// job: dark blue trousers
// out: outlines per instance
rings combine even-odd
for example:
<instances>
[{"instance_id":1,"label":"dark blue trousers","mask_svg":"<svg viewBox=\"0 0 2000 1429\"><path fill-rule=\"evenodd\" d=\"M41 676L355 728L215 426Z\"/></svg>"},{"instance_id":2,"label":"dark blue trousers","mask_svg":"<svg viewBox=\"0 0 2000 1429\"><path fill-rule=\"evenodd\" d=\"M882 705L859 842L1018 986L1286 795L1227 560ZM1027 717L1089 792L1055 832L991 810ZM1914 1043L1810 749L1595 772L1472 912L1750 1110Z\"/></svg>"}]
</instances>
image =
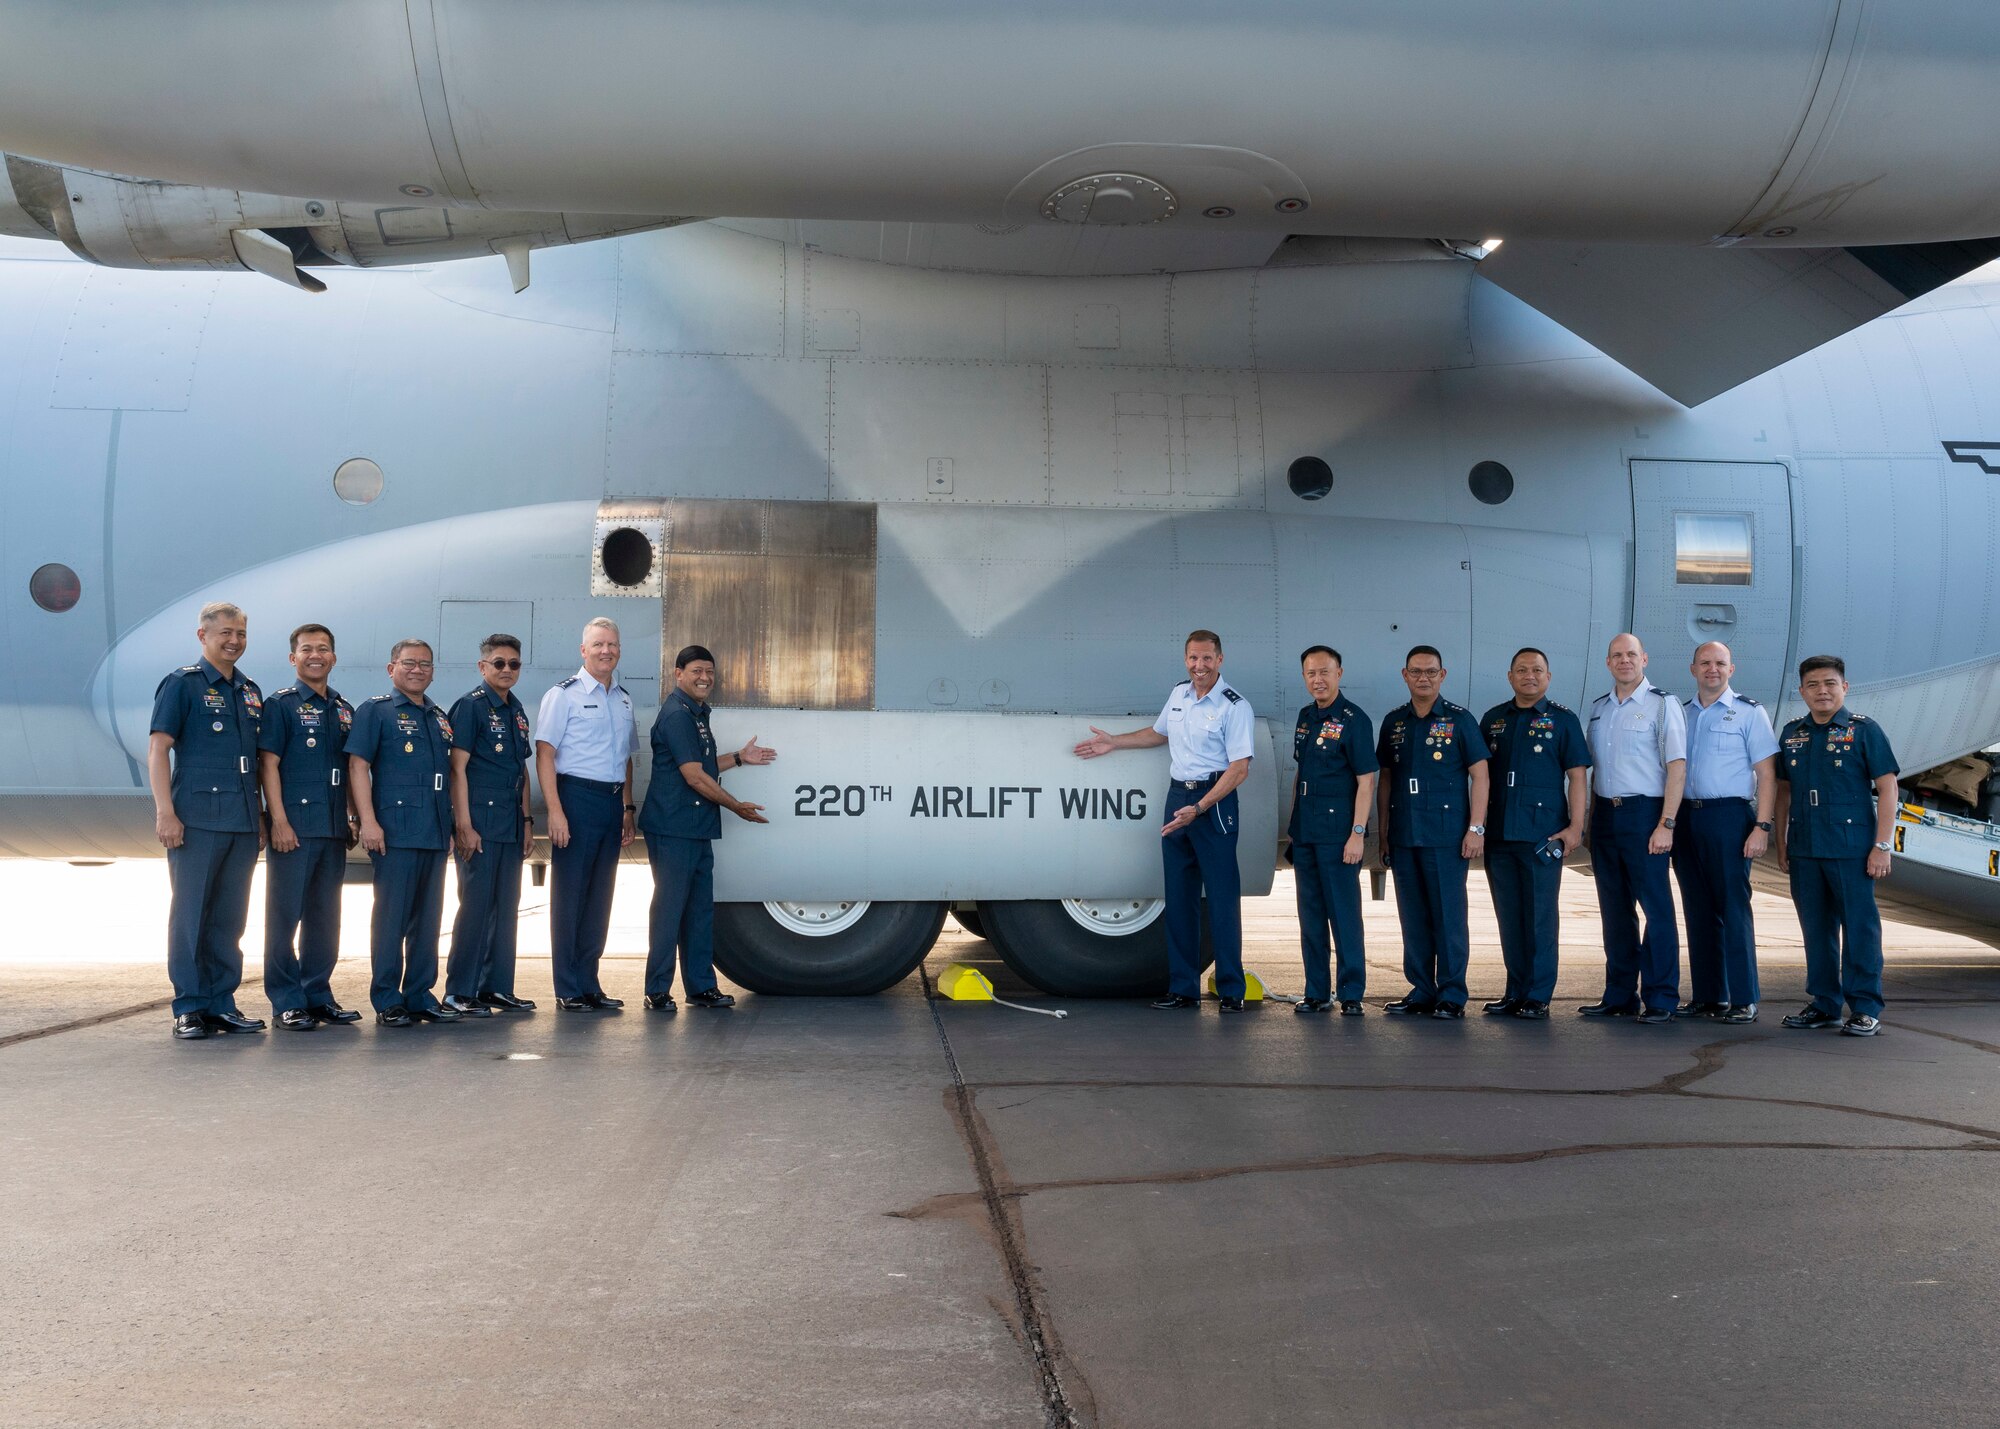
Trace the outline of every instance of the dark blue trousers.
<instances>
[{"instance_id":1,"label":"dark blue trousers","mask_svg":"<svg viewBox=\"0 0 2000 1429\"><path fill-rule=\"evenodd\" d=\"M622 786L558 775L558 795L571 833L567 846L551 848L550 918L554 990L559 999L604 995L598 970L607 940L616 871L619 860L624 812Z\"/></svg>"},{"instance_id":2,"label":"dark blue trousers","mask_svg":"<svg viewBox=\"0 0 2000 1429\"><path fill-rule=\"evenodd\" d=\"M172 1014L198 1013L219 1014L236 1010L235 994L242 980L241 939L246 925L251 883L258 854L258 836L254 833L231 833L187 827L181 848L167 850L171 894L167 944L167 969L174 992Z\"/></svg>"},{"instance_id":3,"label":"dark blue trousers","mask_svg":"<svg viewBox=\"0 0 2000 1429\"><path fill-rule=\"evenodd\" d=\"M264 960L264 987L275 1014L333 1002L330 980L337 961L341 923L341 897L347 853L345 840L330 838L301 838L297 848L285 854L272 849L267 856L266 930Z\"/></svg>"},{"instance_id":4,"label":"dark blue trousers","mask_svg":"<svg viewBox=\"0 0 2000 1429\"><path fill-rule=\"evenodd\" d=\"M457 861L459 899L446 971L446 993L470 999L497 993L514 994L515 971L523 845L482 839L480 852Z\"/></svg>"},{"instance_id":5,"label":"dark blue trousers","mask_svg":"<svg viewBox=\"0 0 2000 1429\"><path fill-rule=\"evenodd\" d=\"M1883 958L1881 923L1873 881L1866 874L1865 855L1842 858L1792 857L1789 861L1791 891L1801 925L1806 959L1806 988L1814 1005L1831 1016L1839 1013L1843 999L1855 1015L1880 1016L1884 1006L1882 986Z\"/></svg>"},{"instance_id":6,"label":"dark blue trousers","mask_svg":"<svg viewBox=\"0 0 2000 1429\"><path fill-rule=\"evenodd\" d=\"M1741 850L1755 823L1755 802L1745 799L1683 801L1672 853L1673 869L1680 887L1687 934L1687 961L1692 1002L1749 1005L1760 1001L1751 900L1750 863Z\"/></svg>"},{"instance_id":7,"label":"dark blue trousers","mask_svg":"<svg viewBox=\"0 0 2000 1429\"><path fill-rule=\"evenodd\" d=\"M1390 859L1404 947L1404 970L1411 987L1411 997L1423 1003L1445 1003L1462 1007L1466 999L1466 971L1469 959L1467 884L1469 865L1457 846L1408 848L1392 845Z\"/></svg>"},{"instance_id":8,"label":"dark blue trousers","mask_svg":"<svg viewBox=\"0 0 2000 1429\"><path fill-rule=\"evenodd\" d=\"M434 1008L439 1004L433 990L437 977L446 851L389 846L383 854L370 854L374 869L374 896L371 925L371 1004L378 1012L397 1005L413 1010Z\"/></svg>"},{"instance_id":9,"label":"dark blue trousers","mask_svg":"<svg viewBox=\"0 0 2000 1429\"><path fill-rule=\"evenodd\" d=\"M1537 856L1537 851L1547 840L1528 842L1505 840L1486 843L1484 864L1499 931L1506 976L1504 997L1547 1004L1553 996L1558 976L1559 894L1562 863Z\"/></svg>"},{"instance_id":10,"label":"dark blue trousers","mask_svg":"<svg viewBox=\"0 0 2000 1429\"><path fill-rule=\"evenodd\" d=\"M648 997L671 993L678 947L683 991L688 995L716 988L712 961L714 916L712 840L647 834L646 841L654 884L649 921L649 946L644 988Z\"/></svg>"},{"instance_id":11,"label":"dark blue trousers","mask_svg":"<svg viewBox=\"0 0 2000 1429\"><path fill-rule=\"evenodd\" d=\"M1241 955L1240 876L1237 860L1238 800L1233 791L1187 827L1161 839L1163 863L1170 992L1181 996L1200 997L1202 900L1205 891L1218 996L1241 998L1246 990ZM1169 785L1164 812L1170 818L1178 809L1199 802L1213 780L1189 790L1181 780Z\"/></svg>"},{"instance_id":12,"label":"dark blue trousers","mask_svg":"<svg viewBox=\"0 0 2000 1429\"><path fill-rule=\"evenodd\" d=\"M1348 865L1341 860L1344 843L1307 844L1294 842L1291 846L1307 998L1326 1000L1333 995L1335 984L1330 972L1334 947L1338 950L1337 998L1341 1001L1359 1000L1365 996L1366 971L1360 888L1360 865Z\"/></svg>"},{"instance_id":13,"label":"dark blue trousers","mask_svg":"<svg viewBox=\"0 0 2000 1429\"><path fill-rule=\"evenodd\" d=\"M1677 1005L1679 986L1679 941L1669 877L1670 854L1649 854L1647 842L1661 815L1663 799L1631 796L1614 805L1606 798L1592 800L1591 855L1606 952L1606 982L1603 1001L1608 1006L1671 1009ZM1638 910L1644 911L1645 922L1642 936Z\"/></svg>"}]
</instances>

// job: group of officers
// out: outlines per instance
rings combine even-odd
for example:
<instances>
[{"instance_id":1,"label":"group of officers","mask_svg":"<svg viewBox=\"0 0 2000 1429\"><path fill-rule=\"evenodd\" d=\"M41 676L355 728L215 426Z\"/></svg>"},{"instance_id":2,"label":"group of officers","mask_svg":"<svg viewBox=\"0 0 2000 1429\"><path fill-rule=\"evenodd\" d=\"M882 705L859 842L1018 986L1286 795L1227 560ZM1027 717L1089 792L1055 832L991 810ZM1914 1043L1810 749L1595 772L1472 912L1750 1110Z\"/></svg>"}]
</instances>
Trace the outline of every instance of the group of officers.
<instances>
[{"instance_id":1,"label":"group of officers","mask_svg":"<svg viewBox=\"0 0 2000 1429\"><path fill-rule=\"evenodd\" d=\"M1872 884L1890 870L1898 766L1882 728L1845 707L1845 662L1827 654L1799 663L1799 695L1809 711L1777 732L1762 705L1732 689L1733 658L1721 641L1698 646L1689 665L1697 693L1683 700L1650 683L1642 642L1628 632L1611 641L1605 661L1614 685L1583 718L1548 697L1550 663L1538 648L1518 650L1507 673L1513 696L1478 717L1440 695L1448 672L1436 647L1413 646L1401 672L1411 697L1373 729L1369 715L1341 693L1342 657L1317 644L1300 656L1307 693L1292 734L1296 768L1289 832L1306 984L1296 1012L1363 1014L1366 971L1359 882L1372 806L1383 863L1393 875L1409 992L1383 1006L1392 1015L1456 1020L1466 1015L1469 864L1483 857L1505 962L1506 987L1486 1015L1546 1019L1558 976L1558 894L1564 859L1588 838L1605 943L1605 991L1582 1015L1657 1024L1692 1018L1754 1023L1760 1000L1751 899L1750 865L1774 842L1802 925L1809 1002L1783 1025L1875 1036L1883 1008L1881 923ZM1089 759L1123 748L1168 746L1171 782L1162 834L1170 983L1158 1009L1199 1008L1204 894L1221 1012L1243 1011L1236 793L1253 759L1253 716L1248 701L1221 678L1221 637L1197 629L1183 646L1188 680L1176 686L1153 726L1117 735L1094 727L1074 753ZM1680 949L1669 868L1685 907L1690 997L1679 1000Z\"/></svg>"},{"instance_id":2,"label":"group of officers","mask_svg":"<svg viewBox=\"0 0 2000 1429\"><path fill-rule=\"evenodd\" d=\"M763 824L761 806L732 798L718 782L727 769L776 759L757 739L718 755L709 722L715 658L700 645L683 648L651 732L652 776L643 809L632 801L635 707L618 679L618 627L601 616L583 627L580 669L545 693L533 727L514 689L524 662L518 637L494 633L479 645L480 683L446 709L429 698L436 653L424 639L398 640L389 654L390 691L354 706L329 683L338 659L332 630L308 623L289 635L296 682L268 698L240 669L248 623L237 606L214 602L200 612L201 658L160 682L150 725L148 774L173 888L167 949L176 1039L264 1029L236 1005L253 868L268 842L264 985L279 1027L300 1031L360 1020L332 994L346 856L358 842L374 865L370 1003L381 1026L402 1027L534 1008L514 987L520 870L534 839L527 764L534 759L549 821L553 982L559 1009L580 1014L620 1009L599 981L619 852L643 832L654 877L644 1005L671 1011L676 961L691 1006L730 1007L713 974L713 849L724 811ZM1325 644L1304 650L1289 853L1294 866L1306 989L1297 1012L1362 1014L1366 972L1359 880L1372 807L1383 861L1394 877L1409 991L1384 1011L1449 1020L1465 1016L1470 861L1483 857L1501 940L1507 987L1487 1015L1546 1019L1557 980L1558 894L1564 859L1588 837L1604 936L1605 991L1582 1015L1658 1024L1691 1017L1753 1023L1760 1004L1749 868L1774 837L1804 934L1809 1002L1784 1025L1874 1036L1883 1007L1881 925L1871 882L1889 872L1898 767L1881 727L1845 708L1845 664L1829 654L1801 661L1799 693L1809 712L1777 731L1759 702L1734 692L1729 648L1711 641L1693 652L1694 696L1682 700L1651 684L1640 640L1621 633L1606 651L1613 686L1580 718L1547 696L1551 670L1542 650L1518 650L1507 673L1513 696L1479 717L1441 697L1447 671L1435 646L1413 646L1401 672L1411 698L1374 726L1341 689L1342 657ZM1093 727L1076 755L1167 745L1171 775L1162 838L1169 989L1156 1008L1198 1008L1204 904L1221 1011L1243 1011L1237 793L1254 755L1251 705L1223 679L1221 637L1198 629L1183 644L1186 673L1151 726L1119 735ZM459 899L442 1000L436 994L445 864L457 857ZM1670 866L1687 914L1690 997L1682 1003Z\"/></svg>"},{"instance_id":3,"label":"group of officers","mask_svg":"<svg viewBox=\"0 0 2000 1429\"><path fill-rule=\"evenodd\" d=\"M535 759L549 822L551 939L557 1007L572 1013L618 1010L599 980L619 851L643 832L654 876L644 997L648 1009L671 1011L677 951L684 997L693 1007L730 1007L713 974L713 845L723 810L761 824L761 806L733 799L717 782L724 769L776 759L754 736L740 750L718 754L708 720L715 659L703 646L687 646L651 731L652 779L643 810L631 800L637 730L632 700L616 678L621 647L615 622L596 618L583 627L580 670L545 693L533 728L515 689L523 663L519 637L494 633L479 645L480 684L446 709L429 698L436 653L422 638L396 641L386 666L392 691L354 705L332 687L336 638L325 625L304 624L291 633L289 657L298 680L268 697L238 668L249 638L243 611L215 602L200 611L201 660L169 673L156 690L147 761L158 837L167 850L172 891L167 953L175 1039L264 1030L236 1004L253 871L268 840L264 986L280 1028L302 1031L361 1019L336 1001L330 983L338 952L344 867L357 842L374 865L370 999L378 1024L397 1028L534 1008L515 991L515 944L521 868L533 841L527 762ZM445 863L458 859L458 905L442 1000L436 995Z\"/></svg>"}]
</instances>

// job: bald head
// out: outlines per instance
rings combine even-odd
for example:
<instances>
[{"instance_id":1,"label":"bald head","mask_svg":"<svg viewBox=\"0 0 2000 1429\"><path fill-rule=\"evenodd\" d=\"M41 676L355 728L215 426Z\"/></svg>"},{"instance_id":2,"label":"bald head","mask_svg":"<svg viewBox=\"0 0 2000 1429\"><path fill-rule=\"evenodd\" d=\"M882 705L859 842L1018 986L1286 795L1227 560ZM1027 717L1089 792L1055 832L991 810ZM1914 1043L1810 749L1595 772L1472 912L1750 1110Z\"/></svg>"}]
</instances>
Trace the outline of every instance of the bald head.
<instances>
[{"instance_id":1,"label":"bald head","mask_svg":"<svg viewBox=\"0 0 2000 1429\"><path fill-rule=\"evenodd\" d=\"M1628 696L1643 680L1648 658L1640 641L1634 633L1626 632L1615 637L1608 646L1606 665L1613 677L1616 691L1620 698Z\"/></svg>"},{"instance_id":2,"label":"bald head","mask_svg":"<svg viewBox=\"0 0 2000 1429\"><path fill-rule=\"evenodd\" d=\"M1695 678L1701 702L1705 706L1714 702L1728 687L1734 671L1733 658L1729 647L1721 641L1709 641L1697 647L1689 669Z\"/></svg>"}]
</instances>

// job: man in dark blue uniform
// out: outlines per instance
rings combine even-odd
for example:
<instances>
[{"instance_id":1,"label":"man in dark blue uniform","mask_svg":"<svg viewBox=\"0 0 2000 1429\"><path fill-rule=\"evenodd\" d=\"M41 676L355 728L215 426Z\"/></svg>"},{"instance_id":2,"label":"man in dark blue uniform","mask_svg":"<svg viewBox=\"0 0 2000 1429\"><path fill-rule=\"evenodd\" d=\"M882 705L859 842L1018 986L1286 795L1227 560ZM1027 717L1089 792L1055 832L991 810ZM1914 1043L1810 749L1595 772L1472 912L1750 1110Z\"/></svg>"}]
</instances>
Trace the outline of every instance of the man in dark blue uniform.
<instances>
[{"instance_id":1,"label":"man in dark blue uniform","mask_svg":"<svg viewBox=\"0 0 2000 1429\"><path fill-rule=\"evenodd\" d=\"M777 755L752 737L739 751L718 756L710 726L709 697L715 685L715 660L705 646L689 645L675 655L674 688L663 703L651 730L652 778L637 826L645 836L654 880L645 984L645 1007L673 1011L672 986L678 949L683 991L691 1007L726 1008L735 999L717 988L713 967L713 840L722 836L720 810L726 808L747 822L764 825L762 806L734 799L718 783L723 769L771 763Z\"/></svg>"},{"instance_id":2,"label":"man in dark blue uniform","mask_svg":"<svg viewBox=\"0 0 2000 1429\"><path fill-rule=\"evenodd\" d=\"M1782 1022L1788 1028L1817 1029L1839 1026L1846 1035L1875 1036L1883 1008L1881 920L1872 883L1890 872L1893 828L1898 808L1896 759L1881 726L1846 709L1845 663L1837 656L1817 655L1800 662L1800 693L1810 713L1787 724L1780 737L1776 818L1779 862L1787 870L1804 940L1809 1004ZM1842 1024L1839 1012L1844 999L1850 1015Z\"/></svg>"},{"instance_id":3,"label":"man in dark blue uniform","mask_svg":"<svg viewBox=\"0 0 2000 1429\"><path fill-rule=\"evenodd\" d=\"M1516 652L1507 674L1514 698L1487 711L1480 723L1490 752L1491 814L1485 850L1485 867L1501 941L1507 981L1502 999L1485 1004L1484 1013L1545 1020L1558 976L1559 890L1564 858L1582 842L1587 816L1587 772L1591 761L1581 724L1573 711L1547 697L1550 673L1545 652L1529 647Z\"/></svg>"},{"instance_id":4,"label":"man in dark blue uniform","mask_svg":"<svg viewBox=\"0 0 2000 1429\"><path fill-rule=\"evenodd\" d=\"M204 658L167 675L158 687L150 725L148 774L156 815L156 835L167 851L171 891L167 959L173 990L173 1037L187 1041L218 1033L262 1031L265 1022L243 1016L234 999L242 974L241 940L263 827L257 776L257 747L262 705L260 688L236 668L247 645L247 622L239 607L218 601L202 607L197 634Z\"/></svg>"},{"instance_id":5,"label":"man in dark blue uniform","mask_svg":"<svg viewBox=\"0 0 2000 1429\"><path fill-rule=\"evenodd\" d=\"M1377 769L1371 719L1339 690L1344 665L1337 650L1317 644L1301 653L1302 677L1313 699L1299 711L1294 732L1295 788L1288 834L1300 925L1306 992L1293 1009L1302 1015L1326 1011L1337 994L1342 1015L1362 1015L1366 973L1360 889L1360 870ZM1339 953L1337 986L1331 969L1333 948Z\"/></svg>"},{"instance_id":6,"label":"man in dark blue uniform","mask_svg":"<svg viewBox=\"0 0 2000 1429\"><path fill-rule=\"evenodd\" d=\"M493 634L480 643L482 683L454 703L449 716L453 731L451 784L458 860L458 905L446 975L446 1007L463 1015L489 1016L496 1010L533 1010L535 1003L515 996L515 968L521 870L532 827L525 763L533 752L526 709L512 692L522 666L520 640L509 634Z\"/></svg>"},{"instance_id":7,"label":"man in dark blue uniform","mask_svg":"<svg viewBox=\"0 0 2000 1429\"><path fill-rule=\"evenodd\" d=\"M1174 687L1153 726L1115 735L1091 725L1091 737L1073 747L1078 758L1095 758L1122 748L1168 747L1170 782L1165 803L1170 818L1161 831L1169 980L1167 994L1150 1005L1161 1010L1196 1010L1200 1001L1202 903L1205 892L1220 1012L1242 1013L1246 988L1241 956L1240 871L1238 863L1238 787L1248 773L1254 750L1254 718L1248 701L1221 679L1222 649L1219 634L1196 629L1184 641L1184 665L1190 679Z\"/></svg>"},{"instance_id":8,"label":"man in dark blue uniform","mask_svg":"<svg viewBox=\"0 0 2000 1429\"><path fill-rule=\"evenodd\" d=\"M1670 852L1686 774L1686 732L1681 702L1646 679L1648 657L1635 634L1619 634L1608 646L1606 663L1615 687L1592 703L1586 729L1592 760L1591 857L1606 953L1605 991L1598 1002L1577 1009L1586 1017L1633 1017L1641 1023L1664 1024L1674 1019L1678 997L1679 946L1669 871Z\"/></svg>"},{"instance_id":9,"label":"man in dark blue uniform","mask_svg":"<svg viewBox=\"0 0 2000 1429\"><path fill-rule=\"evenodd\" d=\"M328 684L336 659L334 636L324 625L306 624L292 631L290 659L299 681L273 694L266 703L259 742L260 775L270 819L264 981L279 1026L297 1031L359 1021L360 1014L340 1007L329 983L338 957L345 863L356 836L347 801L345 743L353 721L353 706Z\"/></svg>"},{"instance_id":10,"label":"man in dark blue uniform","mask_svg":"<svg viewBox=\"0 0 2000 1429\"><path fill-rule=\"evenodd\" d=\"M1732 690L1733 657L1726 643L1711 640L1696 648L1690 668L1698 693L1683 705L1687 728L1687 793L1671 856L1686 918L1690 1000L1675 1011L1676 1018L1708 1017L1740 1025L1756 1021L1760 996L1751 901L1750 866L1766 849L1775 818L1777 740L1769 718L1758 702Z\"/></svg>"},{"instance_id":11,"label":"man in dark blue uniform","mask_svg":"<svg viewBox=\"0 0 2000 1429\"><path fill-rule=\"evenodd\" d=\"M360 816L361 840L374 866L374 899L371 926L371 1001L381 1026L406 1027L417 1021L456 1022L461 1014L440 1005L435 996L445 866L453 830L449 785L453 736L447 715L425 693L433 677L433 652L427 641L406 638L393 646L388 667L393 693L374 697L359 708L347 744L351 796Z\"/></svg>"},{"instance_id":12,"label":"man in dark blue uniform","mask_svg":"<svg viewBox=\"0 0 2000 1429\"><path fill-rule=\"evenodd\" d=\"M1466 888L1470 861L1483 851L1489 787L1488 752L1470 711L1440 697L1446 672L1437 648L1420 644L1407 653L1403 676L1412 698L1385 718L1376 748L1381 774L1377 797L1384 864L1393 870L1409 992L1383 1009L1392 1014L1454 1019L1464 1017L1469 940Z\"/></svg>"}]
</instances>

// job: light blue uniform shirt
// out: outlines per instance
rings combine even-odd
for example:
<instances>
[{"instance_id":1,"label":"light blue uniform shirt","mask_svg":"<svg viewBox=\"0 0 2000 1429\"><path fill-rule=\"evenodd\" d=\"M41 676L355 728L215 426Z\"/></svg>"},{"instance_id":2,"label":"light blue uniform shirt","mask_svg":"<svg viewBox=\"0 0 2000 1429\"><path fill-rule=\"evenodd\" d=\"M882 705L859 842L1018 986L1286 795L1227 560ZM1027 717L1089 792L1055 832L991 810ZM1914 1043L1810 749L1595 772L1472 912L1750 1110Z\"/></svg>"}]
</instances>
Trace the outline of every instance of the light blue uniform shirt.
<instances>
[{"instance_id":1,"label":"light blue uniform shirt","mask_svg":"<svg viewBox=\"0 0 2000 1429\"><path fill-rule=\"evenodd\" d=\"M1756 795L1755 764L1775 755L1779 746L1769 715L1760 705L1728 688L1705 710L1696 697L1683 707L1687 724L1687 798L1703 800L1731 798L1754 799Z\"/></svg>"},{"instance_id":2,"label":"light blue uniform shirt","mask_svg":"<svg viewBox=\"0 0 2000 1429\"><path fill-rule=\"evenodd\" d=\"M1223 771L1232 761L1252 757L1254 749L1253 713L1249 702L1219 678L1206 695L1197 699L1189 681L1176 685L1152 728L1168 739L1171 777L1178 780L1200 779Z\"/></svg>"},{"instance_id":3,"label":"light blue uniform shirt","mask_svg":"<svg viewBox=\"0 0 2000 1429\"><path fill-rule=\"evenodd\" d=\"M604 782L620 782L626 778L626 766L636 744L636 722L631 698L615 680L607 687L583 670L549 690L542 699L535 725L535 741L555 749L557 773Z\"/></svg>"},{"instance_id":4,"label":"light blue uniform shirt","mask_svg":"<svg viewBox=\"0 0 2000 1429\"><path fill-rule=\"evenodd\" d=\"M1595 795L1602 798L1659 797L1664 794L1666 765L1687 756L1687 738L1682 702L1643 679L1628 699L1620 701L1613 690L1599 697L1590 708L1587 736L1593 763L1592 782Z\"/></svg>"}]
</instances>

